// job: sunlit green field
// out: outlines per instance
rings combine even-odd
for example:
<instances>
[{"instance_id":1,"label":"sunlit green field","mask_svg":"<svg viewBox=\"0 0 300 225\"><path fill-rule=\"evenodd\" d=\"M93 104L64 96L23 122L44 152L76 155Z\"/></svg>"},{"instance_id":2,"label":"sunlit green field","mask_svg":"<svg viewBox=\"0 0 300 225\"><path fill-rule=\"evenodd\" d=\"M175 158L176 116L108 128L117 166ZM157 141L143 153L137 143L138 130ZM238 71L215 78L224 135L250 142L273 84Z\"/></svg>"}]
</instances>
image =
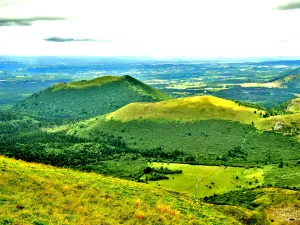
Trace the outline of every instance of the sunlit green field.
<instances>
[{"instance_id":1,"label":"sunlit green field","mask_svg":"<svg viewBox=\"0 0 300 225\"><path fill-rule=\"evenodd\" d=\"M263 169L259 168L252 168L248 169L235 167L215 166L203 166L183 164L168 163L151 163L151 167L167 167L170 169L178 169L182 170L182 174L174 174L168 175L169 180L153 181L148 181L149 184L156 186L160 186L169 189L186 192L192 195L196 192L196 197L202 197L228 192L234 190L238 190L242 188L250 188L259 186L263 184L264 178L264 174ZM196 182L198 176L198 189L195 188Z\"/></svg>"}]
</instances>

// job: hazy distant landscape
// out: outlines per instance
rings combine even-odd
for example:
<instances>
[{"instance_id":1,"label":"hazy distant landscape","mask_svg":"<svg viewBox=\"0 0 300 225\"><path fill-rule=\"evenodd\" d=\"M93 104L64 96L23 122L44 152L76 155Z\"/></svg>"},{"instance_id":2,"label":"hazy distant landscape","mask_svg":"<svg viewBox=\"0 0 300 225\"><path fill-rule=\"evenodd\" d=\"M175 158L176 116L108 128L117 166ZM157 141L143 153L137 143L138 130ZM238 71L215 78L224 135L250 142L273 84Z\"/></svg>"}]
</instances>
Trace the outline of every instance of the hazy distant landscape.
<instances>
[{"instance_id":1,"label":"hazy distant landscape","mask_svg":"<svg viewBox=\"0 0 300 225\"><path fill-rule=\"evenodd\" d=\"M188 96L208 94L228 99L245 101L250 102L266 107L275 107L293 98L300 93L300 89L299 84L287 88L287 85L274 82L287 75L299 73L300 61L289 61L233 62L220 61L195 60L191 61L183 60L158 60L139 58L74 57L0 57L0 78L1 98L0 107L8 107L32 94L50 86L58 82L67 82L86 79L92 79L102 75L113 75L117 76L128 75L132 76L142 81L175 97L184 97Z\"/></svg>"}]
</instances>

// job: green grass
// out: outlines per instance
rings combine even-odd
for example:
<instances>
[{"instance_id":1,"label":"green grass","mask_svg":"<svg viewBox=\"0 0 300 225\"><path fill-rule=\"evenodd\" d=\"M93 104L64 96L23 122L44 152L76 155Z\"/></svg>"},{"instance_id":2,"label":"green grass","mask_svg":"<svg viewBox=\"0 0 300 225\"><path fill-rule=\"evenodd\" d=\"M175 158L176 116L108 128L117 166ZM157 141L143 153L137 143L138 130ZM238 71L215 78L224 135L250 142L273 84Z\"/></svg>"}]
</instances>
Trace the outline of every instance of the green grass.
<instances>
[{"instance_id":1,"label":"green grass","mask_svg":"<svg viewBox=\"0 0 300 225\"><path fill-rule=\"evenodd\" d=\"M12 110L21 114L31 115L41 120L52 121L65 121L85 119L111 112L132 102L154 102L169 99L171 98L163 93L129 76L116 77L110 76L105 76L89 81L81 81L64 84L59 83L38 93L37 93L15 105Z\"/></svg>"},{"instance_id":2,"label":"green grass","mask_svg":"<svg viewBox=\"0 0 300 225\"><path fill-rule=\"evenodd\" d=\"M242 188L253 188L262 185L264 180L263 173L263 169L257 168L253 168L249 169L232 167L216 166L201 166L184 164L164 163L151 163L150 166L153 167L166 167L170 169L178 169L182 170L182 174L173 174L167 175L169 178L169 180L152 181L148 181L149 184L173 190L185 192L193 196L195 192L196 177L198 177L198 186L196 196L201 198L206 196L210 196L215 194L219 194L235 190L239 190Z\"/></svg>"},{"instance_id":3,"label":"green grass","mask_svg":"<svg viewBox=\"0 0 300 225\"><path fill-rule=\"evenodd\" d=\"M58 169L53 167L19 161L2 157L0 155L0 168L1 172L0 187L0 224L112 224L229 224L241 224L236 219L226 216L213 206L199 202L182 193L168 191L147 185L89 173L76 172L69 169Z\"/></svg>"}]
</instances>

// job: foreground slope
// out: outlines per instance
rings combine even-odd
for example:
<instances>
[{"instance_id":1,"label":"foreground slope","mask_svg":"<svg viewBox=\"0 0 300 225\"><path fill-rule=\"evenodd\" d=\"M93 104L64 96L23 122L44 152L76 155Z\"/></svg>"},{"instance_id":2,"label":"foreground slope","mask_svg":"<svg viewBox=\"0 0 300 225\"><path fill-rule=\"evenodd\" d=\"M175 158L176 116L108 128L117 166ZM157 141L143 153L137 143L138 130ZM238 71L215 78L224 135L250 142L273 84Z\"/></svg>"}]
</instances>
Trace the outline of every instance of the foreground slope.
<instances>
[{"instance_id":1,"label":"foreground slope","mask_svg":"<svg viewBox=\"0 0 300 225\"><path fill-rule=\"evenodd\" d=\"M90 173L83 173L65 169L59 169L52 167L18 161L6 158L0 156L0 168L1 172L0 189L0 224L230 224L240 224L232 218L226 216L218 211L214 210L212 205L207 205L194 200L183 194L156 188L143 184L112 178L102 176Z\"/></svg>"},{"instance_id":2,"label":"foreground slope","mask_svg":"<svg viewBox=\"0 0 300 225\"><path fill-rule=\"evenodd\" d=\"M74 120L88 118L93 116L105 114L113 111L131 102L152 102L170 99L170 97L163 93L129 76L116 77L114 76L104 76L88 81L78 81L65 84L63 83L59 83L36 94L35 94L16 105L13 110L23 114L32 115L42 119Z\"/></svg>"}]
</instances>

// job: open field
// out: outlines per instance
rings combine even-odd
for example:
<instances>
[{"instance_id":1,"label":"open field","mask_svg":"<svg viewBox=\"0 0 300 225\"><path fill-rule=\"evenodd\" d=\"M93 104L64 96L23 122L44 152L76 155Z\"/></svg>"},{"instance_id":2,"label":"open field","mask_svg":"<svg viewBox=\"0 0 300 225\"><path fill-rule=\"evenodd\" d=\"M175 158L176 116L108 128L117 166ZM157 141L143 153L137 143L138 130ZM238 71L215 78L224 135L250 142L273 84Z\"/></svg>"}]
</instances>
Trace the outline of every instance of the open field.
<instances>
[{"instance_id":1,"label":"open field","mask_svg":"<svg viewBox=\"0 0 300 225\"><path fill-rule=\"evenodd\" d=\"M234 191L240 191L244 189L252 189L256 187L267 186L290 188L300 190L300 166L293 164L289 165L285 164L281 169L276 165L269 165L262 168L244 168L221 166L212 166L194 165L171 163L161 163L153 162L148 165L154 168L159 168L164 167L173 170L182 170L181 174L168 174L169 180L152 181L148 180L149 184L173 190L185 192L191 195L195 194L196 179L198 176L198 187L196 196L201 198L211 196L216 194L219 195ZM144 174L144 179L147 177Z\"/></svg>"},{"instance_id":2,"label":"open field","mask_svg":"<svg viewBox=\"0 0 300 225\"><path fill-rule=\"evenodd\" d=\"M239 85L242 87L256 87L271 88L279 88L281 87L280 84L279 84L275 82L269 82L267 83L243 83Z\"/></svg>"},{"instance_id":3,"label":"open field","mask_svg":"<svg viewBox=\"0 0 300 225\"><path fill-rule=\"evenodd\" d=\"M196 177L198 177L198 186L196 196L201 198L215 194L220 194L231 191L235 190L239 190L242 188L252 188L260 186L264 183L264 176L263 169L257 168L251 168L249 169L233 167L217 166L203 166L183 164L168 163L151 163L150 166L153 167L166 167L173 170L178 169L182 170L182 174L175 174L167 175L169 178L169 180L152 181L148 181L149 184L156 186L160 186L169 189L173 190L186 192L191 195L194 195L195 191Z\"/></svg>"}]
</instances>

